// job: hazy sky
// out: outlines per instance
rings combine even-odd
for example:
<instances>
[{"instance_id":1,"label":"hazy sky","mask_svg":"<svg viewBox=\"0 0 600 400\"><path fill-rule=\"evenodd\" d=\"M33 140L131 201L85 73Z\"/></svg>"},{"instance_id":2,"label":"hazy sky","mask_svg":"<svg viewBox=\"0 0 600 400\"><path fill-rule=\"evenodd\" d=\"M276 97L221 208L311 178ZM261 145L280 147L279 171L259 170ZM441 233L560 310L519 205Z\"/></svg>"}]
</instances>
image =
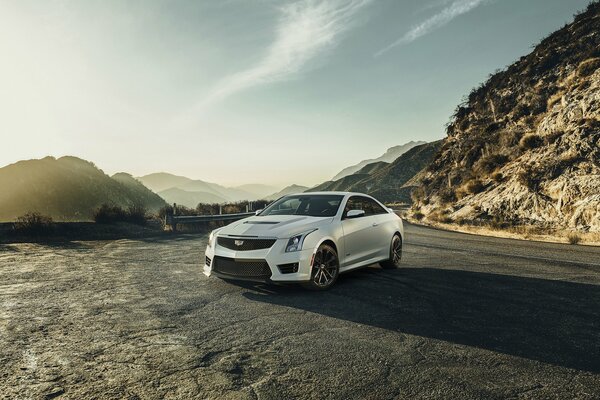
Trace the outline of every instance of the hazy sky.
<instances>
[{"instance_id":1,"label":"hazy sky","mask_svg":"<svg viewBox=\"0 0 600 400\"><path fill-rule=\"evenodd\" d=\"M229 185L251 183L312 185L328 179L350 164L382 154L387 148L413 140L435 140L444 137L444 126L460 99L496 69L504 67L530 51L533 44L571 20L573 13L586 7L588 0L343 0L297 1L240 0L172 1L0 0L0 167L20 159L72 155L91 160L108 173L124 171L137 175L165 171Z\"/></svg>"}]
</instances>

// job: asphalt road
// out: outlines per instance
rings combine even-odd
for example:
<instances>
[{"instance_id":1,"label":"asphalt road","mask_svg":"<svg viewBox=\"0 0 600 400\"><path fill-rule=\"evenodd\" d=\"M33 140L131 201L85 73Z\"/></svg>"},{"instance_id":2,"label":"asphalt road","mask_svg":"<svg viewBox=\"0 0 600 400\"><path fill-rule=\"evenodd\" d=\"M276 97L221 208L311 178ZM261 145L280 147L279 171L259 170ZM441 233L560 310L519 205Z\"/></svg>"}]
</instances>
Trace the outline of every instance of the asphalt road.
<instances>
[{"instance_id":1,"label":"asphalt road","mask_svg":"<svg viewBox=\"0 0 600 400\"><path fill-rule=\"evenodd\" d=\"M169 239L78 242L62 245L0 245L0 398L144 398L287 399L295 398L370 399L411 398L435 399L554 398L600 399L600 248L551 244L489 238L408 226L402 269L387 272L375 266L341 276L333 290L323 293L308 292L299 287L234 284L203 276L200 268L206 236L181 236Z\"/></svg>"}]
</instances>

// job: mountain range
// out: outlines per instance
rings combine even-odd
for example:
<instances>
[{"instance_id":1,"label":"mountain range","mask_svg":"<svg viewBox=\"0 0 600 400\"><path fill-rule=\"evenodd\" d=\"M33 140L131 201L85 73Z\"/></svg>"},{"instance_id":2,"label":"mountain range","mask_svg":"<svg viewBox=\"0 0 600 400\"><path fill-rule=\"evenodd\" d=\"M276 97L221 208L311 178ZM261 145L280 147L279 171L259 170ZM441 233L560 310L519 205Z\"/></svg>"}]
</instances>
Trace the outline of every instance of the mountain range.
<instances>
[{"instance_id":1,"label":"mountain range","mask_svg":"<svg viewBox=\"0 0 600 400\"><path fill-rule=\"evenodd\" d=\"M379 161L364 165L361 169L354 173L332 181L327 181L307 191L345 191L360 192L370 194L384 202L410 202L410 193L413 187L406 185L408 181L429 164L440 146L441 141L420 144L412 147L390 163Z\"/></svg>"},{"instance_id":2,"label":"mountain range","mask_svg":"<svg viewBox=\"0 0 600 400\"><path fill-rule=\"evenodd\" d=\"M130 175L121 173L110 177L90 162L71 156L58 158L48 157L41 159L20 161L0 169L0 221L12 221L25 213L35 211L51 217L59 221L83 221L92 219L94 210L105 203L120 206L125 208L136 205L142 206L154 212L166 204L163 199L148 189Z\"/></svg>"},{"instance_id":3,"label":"mountain range","mask_svg":"<svg viewBox=\"0 0 600 400\"><path fill-rule=\"evenodd\" d=\"M288 186L277 192L266 196L263 198L266 200L275 200L281 197L292 194L300 193L304 192L309 189L308 187L294 184L289 186Z\"/></svg>"},{"instance_id":4,"label":"mountain range","mask_svg":"<svg viewBox=\"0 0 600 400\"><path fill-rule=\"evenodd\" d=\"M217 184L162 172L147 175L136 178L144 185L158 194L170 204L175 203L189 207L194 208L200 203L219 203L262 199L280 189L274 186L259 184L248 184L235 187L227 187Z\"/></svg>"},{"instance_id":5,"label":"mountain range","mask_svg":"<svg viewBox=\"0 0 600 400\"><path fill-rule=\"evenodd\" d=\"M392 147L387 150L384 154L377 158L364 160L354 165L345 168L332 178L331 181L336 181L342 178L356 173L364 167L370 164L381 162L390 163L397 159L400 156L412 148L419 145L427 143L423 141L410 141L405 144Z\"/></svg>"}]
</instances>

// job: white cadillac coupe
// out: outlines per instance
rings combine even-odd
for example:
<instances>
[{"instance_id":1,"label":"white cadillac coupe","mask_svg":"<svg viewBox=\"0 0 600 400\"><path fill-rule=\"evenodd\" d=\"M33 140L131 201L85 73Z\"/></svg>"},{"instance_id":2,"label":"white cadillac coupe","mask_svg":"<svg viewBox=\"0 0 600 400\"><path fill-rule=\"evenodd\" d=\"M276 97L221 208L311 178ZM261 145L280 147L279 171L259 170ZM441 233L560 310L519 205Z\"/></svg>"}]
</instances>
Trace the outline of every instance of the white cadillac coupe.
<instances>
[{"instance_id":1,"label":"white cadillac coupe","mask_svg":"<svg viewBox=\"0 0 600 400\"><path fill-rule=\"evenodd\" d=\"M270 204L263 210L257 211L255 216L241 220L211 232L205 254L204 273L208 276L214 275L226 279L263 281L270 282L300 282L313 289L322 290L330 288L336 281L340 273L379 262L383 268L397 268L401 260L404 237L402 220L392 211L370 196L359 193L337 192L313 192L285 196Z\"/></svg>"}]
</instances>

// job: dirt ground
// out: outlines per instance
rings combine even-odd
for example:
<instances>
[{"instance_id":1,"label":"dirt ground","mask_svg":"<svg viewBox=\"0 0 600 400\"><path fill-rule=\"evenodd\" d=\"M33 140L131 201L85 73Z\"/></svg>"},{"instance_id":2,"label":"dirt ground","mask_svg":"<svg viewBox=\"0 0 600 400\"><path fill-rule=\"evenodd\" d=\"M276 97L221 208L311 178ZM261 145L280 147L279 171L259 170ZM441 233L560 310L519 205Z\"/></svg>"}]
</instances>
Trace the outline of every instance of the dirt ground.
<instances>
[{"instance_id":1,"label":"dirt ground","mask_svg":"<svg viewBox=\"0 0 600 400\"><path fill-rule=\"evenodd\" d=\"M387 272L375 266L343 275L331 291L316 294L295 286L274 286L229 283L201 274L206 235L187 235L156 239L76 242L50 245L34 244L0 245L0 398L123 399L197 398L232 399L289 399L293 398L370 399L411 398L433 399L560 398L600 399L600 248L518 241L448 232L408 225L402 269Z\"/></svg>"}]
</instances>

